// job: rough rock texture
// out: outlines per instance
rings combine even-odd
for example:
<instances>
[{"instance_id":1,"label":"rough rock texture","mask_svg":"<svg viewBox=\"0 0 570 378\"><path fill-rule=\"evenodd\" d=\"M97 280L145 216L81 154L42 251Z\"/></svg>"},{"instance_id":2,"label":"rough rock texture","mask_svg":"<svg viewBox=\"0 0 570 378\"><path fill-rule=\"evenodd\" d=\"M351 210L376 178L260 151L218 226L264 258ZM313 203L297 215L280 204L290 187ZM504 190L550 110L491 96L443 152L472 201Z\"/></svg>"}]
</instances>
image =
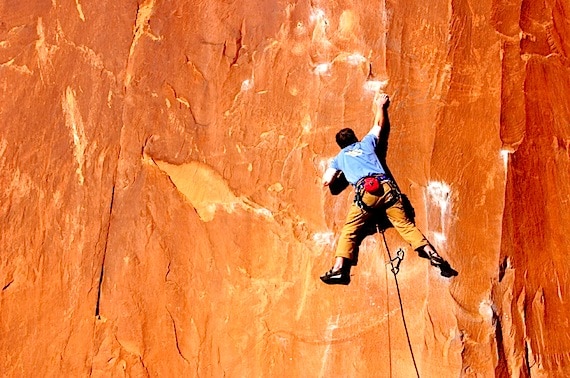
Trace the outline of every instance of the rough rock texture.
<instances>
[{"instance_id":1,"label":"rough rock texture","mask_svg":"<svg viewBox=\"0 0 570 378\"><path fill-rule=\"evenodd\" d=\"M405 318L418 370L422 377L562 377L570 375L569 291L570 213L570 6L567 0L246 1L36 1L0 1L0 370L5 377L68 376L322 377L332 374L351 377L416 376L382 234L366 238L348 287L325 287L317 277L331 266L335 240L352 197L350 189L335 197L320 187L320 177L337 148L333 136L340 127L352 127L362 136L372 122L371 101L378 87L391 95L388 167L415 208L417 224L460 274L452 279L442 278L407 246L392 228L384 232L392 255L399 246L407 250L398 278Z\"/></svg>"}]
</instances>

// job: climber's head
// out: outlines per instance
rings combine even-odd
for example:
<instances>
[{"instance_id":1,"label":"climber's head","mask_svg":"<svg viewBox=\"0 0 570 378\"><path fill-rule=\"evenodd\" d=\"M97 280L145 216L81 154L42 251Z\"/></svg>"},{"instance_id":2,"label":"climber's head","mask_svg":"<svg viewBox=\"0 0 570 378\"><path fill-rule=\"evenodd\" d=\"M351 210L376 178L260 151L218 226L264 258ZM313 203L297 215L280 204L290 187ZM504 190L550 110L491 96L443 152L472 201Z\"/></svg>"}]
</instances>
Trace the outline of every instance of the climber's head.
<instances>
[{"instance_id":1,"label":"climber's head","mask_svg":"<svg viewBox=\"0 0 570 378\"><path fill-rule=\"evenodd\" d=\"M358 142L358 139L355 134L353 130L349 128L344 128L339 131L336 135L336 141L340 148L342 149L354 143Z\"/></svg>"}]
</instances>

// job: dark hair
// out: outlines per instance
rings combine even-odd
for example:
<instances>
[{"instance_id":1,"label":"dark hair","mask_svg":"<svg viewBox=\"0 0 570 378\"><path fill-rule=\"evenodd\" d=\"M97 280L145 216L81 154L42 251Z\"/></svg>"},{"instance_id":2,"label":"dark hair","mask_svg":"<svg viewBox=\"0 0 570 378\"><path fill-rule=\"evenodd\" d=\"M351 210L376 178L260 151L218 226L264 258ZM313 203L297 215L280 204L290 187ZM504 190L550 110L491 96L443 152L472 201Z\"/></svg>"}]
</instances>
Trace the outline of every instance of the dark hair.
<instances>
[{"instance_id":1,"label":"dark hair","mask_svg":"<svg viewBox=\"0 0 570 378\"><path fill-rule=\"evenodd\" d=\"M342 149L354 143L358 142L358 139L355 134L353 130L349 128L345 128L341 130L336 134L336 141L340 148Z\"/></svg>"}]
</instances>

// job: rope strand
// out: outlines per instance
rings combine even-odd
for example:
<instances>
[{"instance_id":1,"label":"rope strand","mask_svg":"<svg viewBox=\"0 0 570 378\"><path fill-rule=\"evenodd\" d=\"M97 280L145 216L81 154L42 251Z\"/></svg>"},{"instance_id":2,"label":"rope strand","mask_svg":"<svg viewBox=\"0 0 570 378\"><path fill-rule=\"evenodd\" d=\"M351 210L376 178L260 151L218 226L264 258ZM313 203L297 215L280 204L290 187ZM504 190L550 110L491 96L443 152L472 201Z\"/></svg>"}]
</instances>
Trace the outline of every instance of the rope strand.
<instances>
[{"instance_id":1,"label":"rope strand","mask_svg":"<svg viewBox=\"0 0 570 378\"><path fill-rule=\"evenodd\" d=\"M415 358L410 338L404 314L404 309L398 282L397 278L397 274L399 270L399 266L394 266L394 262L391 255L386 239L385 235L384 230L379 230L382 234L385 248L388 255L394 276L398 297L401 311L403 324L405 331L414 367L418 378L420 378L419 370L418 369Z\"/></svg>"},{"instance_id":2,"label":"rope strand","mask_svg":"<svg viewBox=\"0 0 570 378\"><path fill-rule=\"evenodd\" d=\"M388 328L387 326L388 346L389 366L390 374L390 378L392 378L393 374L392 358L392 352L391 329L390 318L388 315L387 322ZM388 278L388 274L386 268L385 271L385 276L386 300L387 314L390 314L390 303L389 299Z\"/></svg>"}]
</instances>

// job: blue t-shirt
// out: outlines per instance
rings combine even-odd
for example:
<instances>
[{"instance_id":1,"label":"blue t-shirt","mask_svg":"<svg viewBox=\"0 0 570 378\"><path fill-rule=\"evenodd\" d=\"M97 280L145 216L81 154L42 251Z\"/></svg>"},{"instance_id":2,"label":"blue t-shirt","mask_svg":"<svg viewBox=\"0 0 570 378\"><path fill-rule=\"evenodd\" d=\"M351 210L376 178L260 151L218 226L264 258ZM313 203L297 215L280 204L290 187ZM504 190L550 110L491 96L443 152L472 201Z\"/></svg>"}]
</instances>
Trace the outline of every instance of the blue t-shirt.
<instances>
[{"instance_id":1,"label":"blue t-shirt","mask_svg":"<svg viewBox=\"0 0 570 378\"><path fill-rule=\"evenodd\" d=\"M367 134L362 140L344 148L332 161L330 167L343 172L348 182L355 186L361 178L375 174L382 174L386 173L377 156L375 151L378 139L375 135Z\"/></svg>"}]
</instances>

